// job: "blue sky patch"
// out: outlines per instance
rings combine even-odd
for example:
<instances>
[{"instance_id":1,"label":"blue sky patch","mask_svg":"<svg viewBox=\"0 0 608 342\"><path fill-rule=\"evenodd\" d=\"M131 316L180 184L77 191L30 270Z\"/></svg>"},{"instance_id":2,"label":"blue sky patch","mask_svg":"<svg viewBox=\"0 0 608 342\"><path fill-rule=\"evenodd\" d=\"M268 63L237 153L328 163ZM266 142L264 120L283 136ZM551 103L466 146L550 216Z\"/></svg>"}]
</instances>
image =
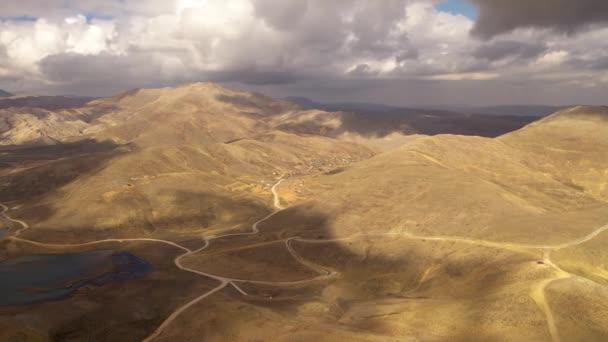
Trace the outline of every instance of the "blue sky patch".
<instances>
[{"instance_id":1,"label":"blue sky patch","mask_svg":"<svg viewBox=\"0 0 608 342\"><path fill-rule=\"evenodd\" d=\"M85 14L86 19L89 24L94 20L111 20L115 18L113 17L108 15L92 13L89 13Z\"/></svg>"},{"instance_id":2,"label":"blue sky patch","mask_svg":"<svg viewBox=\"0 0 608 342\"><path fill-rule=\"evenodd\" d=\"M472 5L469 1L465 0L445 0L438 4L437 8L441 11L450 13L455 14L460 14L468 17L475 20L478 16L478 11L476 7Z\"/></svg>"},{"instance_id":3,"label":"blue sky patch","mask_svg":"<svg viewBox=\"0 0 608 342\"><path fill-rule=\"evenodd\" d=\"M33 22L39 19L36 17L28 15L21 15L19 16L12 16L8 17L0 16L0 21L18 21Z\"/></svg>"}]
</instances>

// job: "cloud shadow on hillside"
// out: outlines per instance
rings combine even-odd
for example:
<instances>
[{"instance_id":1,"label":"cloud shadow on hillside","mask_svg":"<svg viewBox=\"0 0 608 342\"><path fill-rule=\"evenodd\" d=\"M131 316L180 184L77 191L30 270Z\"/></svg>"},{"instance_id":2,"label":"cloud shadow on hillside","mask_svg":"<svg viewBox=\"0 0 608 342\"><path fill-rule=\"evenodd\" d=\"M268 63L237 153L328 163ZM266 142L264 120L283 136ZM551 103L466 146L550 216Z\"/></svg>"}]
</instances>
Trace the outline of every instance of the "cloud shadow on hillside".
<instances>
[{"instance_id":1,"label":"cloud shadow on hillside","mask_svg":"<svg viewBox=\"0 0 608 342\"><path fill-rule=\"evenodd\" d=\"M404 256L390 257L368 253L362 254L354 252L349 240L314 244L322 247L313 259L310 253L306 253L307 260L323 266L336 268L340 273L347 273L351 282L343 281L338 285L346 292L361 296L361 301L402 300L409 301L428 300L434 298L423 298L416 293L408 294L407 298L400 298L398 293L391 293L384 290L384 278L374 276L374 272L389 272L399 269L415 269L411 275L412 285L422 272L419 262L428 258L419 249ZM280 212L259 225L260 234L229 237L216 240L211 244L230 244L238 247L273 240L282 240L297 236L309 239L325 240L333 238L332 218L308 205L300 205ZM164 218L158 222L159 231L140 230L145 234L158 234L177 226L189 225L193 222L201 222L201 228L209 227L216 216L204 211L218 205L257 213L233 233L251 232L251 224L273 210L269 206L248 198L232 198L217 194L193 191L187 192L175 193L175 204L190 208L200 208L200 214L180 215ZM319 301L323 289L337 280L328 280L315 283L298 295L299 290L287 290L278 286L271 290L274 298L270 300L263 298L255 299L244 297L230 288L222 291L237 301L244 301L253 306L272 310L289 317L297 317L300 308L303 303ZM91 323L99 317L112 317L112 311L105 312L103 306L96 310L95 317L84 315L53 330L57 332L70 331L72 336L95 336L98 341L106 340L104 331L96 331L98 325ZM98 162L68 176L54 185L65 184L85 174L95 173L120 152L116 146L96 146L105 157L95 154ZM392 327L382 320L361 319L345 325L346 330L380 332ZM494 292L502 286L500 274L486 278L483 283L473 285L472 291L480 298ZM455 265L445 259L442 265L449 279L457 280L474 271L474 265L460 264ZM335 320L332 324L338 325L342 314L359 302L356 298L337 298L331 307ZM472 302L466 303L462 318L463 326L474 326L479 318L484 316L483 310ZM28 151L27 155L43 154L47 151L54 151L56 155L64 155L67 150L78 150L77 146L37 148ZM137 323L138 329L147 329L146 334L151 333L165 317L154 317ZM224 319L221 326L228 334L231 329L238 329L238 313L232 320ZM380 317L387 313L379 306L370 308L367 312L368 317ZM116 237L117 231L107 230L99 238ZM434 313L430 310L416 313L431 320ZM454 331L454 336L470 337L470 331ZM297 294L296 300L282 299L282 293ZM36 209L52 215L53 208L41 207ZM299 243L293 246L299 251L307 245ZM49 194L52 188L37 195L41 198ZM193 319L186 310L181 319ZM249 284L248 289L255 289L256 285ZM211 322L199 322L202 327ZM80 331L76 329L90 329L95 331ZM58 231L63 231L62 227L54 227ZM203 243L198 237L198 247ZM366 237L366 238L373 242L373 237ZM277 258L276 262L286 262ZM56 302L59 309L61 302ZM12 155L13 160L19 157Z\"/></svg>"},{"instance_id":2,"label":"cloud shadow on hillside","mask_svg":"<svg viewBox=\"0 0 608 342\"><path fill-rule=\"evenodd\" d=\"M303 304L320 300L324 289L338 280L345 293L356 294L354 297L337 298L330 308L335 319L332 323L343 327L347 330L377 333L391 329L390 324L382 320L359 319L347 324L339 322L345 312L360 302L407 301L434 301L432 293L415 291L405 294L388 291L393 285L392 279L382 274L405 271L408 284L413 288L425 269L419 260L428 260L429 256L424 254L422 248L413 249L404 256L390 257L367 252L362 254L353 251L352 243L375 243L375 237L363 237L357 240L326 242L314 244L295 242L293 246L303 258L310 262L335 269L343 275L339 277L295 287L288 287L239 283L253 296L245 297L229 287L221 292L230 295L230 300L220 295L214 296L207 305L221 305L222 301L243 301L262 310L270 309L278 314L296 319ZM299 237L316 240L333 239L332 218L306 205L286 209L259 225L260 233L256 235L233 236L214 240L207 251L217 254L219 250L250 245L255 246L268 242L285 240L291 237ZM442 270L440 281L447 281L447 284L424 283L421 289L425 290L429 286L439 286L448 291L450 281L464 281L479 265L466 261L453 262L442 258L440 266ZM207 324L219 325L228 336L231 330L242 328L241 323L248 318L235 313L229 316L197 315L197 326L203 327ZM482 282L471 284L470 293L474 293L476 298L482 298L494 293L503 286L504 276L498 269L482 277ZM485 314L482 306L474 302L468 303L459 297L464 307L457 327L474 327ZM385 307L370 305L365 315L371 317L386 316ZM453 336L461 341L473 336L471 330L463 329L463 331L453 331ZM432 321L435 314L432 310L416 312L417 316ZM250 233L251 219L248 225L232 233ZM169 328L165 339L177 338L171 335L179 332ZM470 245L455 246L451 251L470 248ZM204 335L209 329L201 329L202 339L218 335ZM276 263L294 262L290 260L275 259ZM181 319L192 320L186 311ZM189 315L196 314L198 310L194 307ZM250 204L260 210L259 203ZM246 270L246 265L234 265ZM497 338L487 334L483 338ZM209 194L198 194L205 197Z\"/></svg>"},{"instance_id":3,"label":"cloud shadow on hillside","mask_svg":"<svg viewBox=\"0 0 608 342\"><path fill-rule=\"evenodd\" d=\"M414 288L422 275L430 256L424 253L424 248L412 249L400 256L392 257L371 253L369 247L377 243L378 237L370 236L363 236L358 239L315 243L293 241L293 248L307 261L337 270L341 275L338 280L345 293L357 295L358 299L347 298L337 299L332 309L337 313L335 324L342 318L338 312L343 313L356 304L370 300L380 302L387 300L422 301L434 299L422 290L404 294L392 291L393 281L384 274L406 270L408 287ZM332 227L333 219L307 205L301 205L286 210L276 215L260 226L260 239L269 240L296 237L320 241L335 238ZM476 269L475 265L467 261L454 262L449 259L450 251L441 256L442 280L457 282L467 278ZM483 282L471 284L470 293L475 293L477 298L481 298L493 293L503 286L504 275L497 270L483 276ZM465 303L462 317L463 327L474 327L484 315L484 309L472 302ZM363 319L349 324L347 329L379 333L391 328L384 321ZM277 307L282 314L288 317L296 316L300 307L306 299L297 300L290 304L281 301L280 288L274 290L273 299L280 301ZM329 285L334 281L318 282L318 287L307 301L318 301L324 287ZM366 316L379 317L387 314L380 304L370 309ZM465 340L471 338L470 331L454 331L453 335ZM435 312L429 311L415 313L419 317L427 317L428 321L432 321ZM275 308L273 301L255 302L264 307ZM422 285L421 290L428 286L439 286L447 290L448 286L430 282ZM472 247L465 245L455 245L451 251L464 250ZM362 253L353 249L353 245L367 246ZM404 240L416 244L423 244L426 242L415 242ZM497 336L484 336L489 340Z\"/></svg>"},{"instance_id":4,"label":"cloud shadow on hillside","mask_svg":"<svg viewBox=\"0 0 608 342\"><path fill-rule=\"evenodd\" d=\"M119 145L108 141L82 140L76 142L52 145L29 145L7 146L0 147L0 198L0 202L6 203L17 202L26 200L31 201L40 200L62 187L82 177L95 174L102 170L112 159L128 151L130 147L126 145ZM42 219L51 215L50 209L41 206L35 210L38 217Z\"/></svg>"}]
</instances>

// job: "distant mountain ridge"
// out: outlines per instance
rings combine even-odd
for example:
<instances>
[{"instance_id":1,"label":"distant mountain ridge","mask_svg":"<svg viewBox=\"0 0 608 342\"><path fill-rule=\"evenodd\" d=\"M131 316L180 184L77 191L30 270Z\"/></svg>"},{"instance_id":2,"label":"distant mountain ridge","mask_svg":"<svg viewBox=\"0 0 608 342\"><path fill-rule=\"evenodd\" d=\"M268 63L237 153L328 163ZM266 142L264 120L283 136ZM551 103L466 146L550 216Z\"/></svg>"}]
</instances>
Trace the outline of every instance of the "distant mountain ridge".
<instances>
[{"instance_id":1,"label":"distant mountain ridge","mask_svg":"<svg viewBox=\"0 0 608 342\"><path fill-rule=\"evenodd\" d=\"M4 90L0 89L0 98L5 97L10 97L14 95Z\"/></svg>"},{"instance_id":2,"label":"distant mountain ridge","mask_svg":"<svg viewBox=\"0 0 608 342\"><path fill-rule=\"evenodd\" d=\"M95 98L87 97L56 96L31 96L13 97L10 95L5 97L0 96L0 109L3 109L13 107L23 107L36 108L48 110L57 110L80 107L84 105Z\"/></svg>"},{"instance_id":3,"label":"distant mountain ridge","mask_svg":"<svg viewBox=\"0 0 608 342\"><path fill-rule=\"evenodd\" d=\"M136 89L111 97L97 99L61 96L35 96L0 99L0 109L7 109L0 117L4 124L0 129L0 144L43 143L54 143L88 134L102 134L124 141L145 139L158 144L165 139L172 141L178 137L184 141L217 142L231 141L260 135L272 129L298 134L309 134L348 140L363 138L367 143L372 140L386 142L388 137L397 138L389 146L409 135L459 134L494 137L516 130L537 119L537 116L492 116L463 113L439 109L400 108L389 106L361 104L342 104L337 107L328 107L304 98L289 98L293 101L278 100L260 94L229 89L213 83L193 83L180 86L155 89ZM179 132L166 126L170 123L183 128ZM166 125L156 125L162 121Z\"/></svg>"},{"instance_id":4,"label":"distant mountain ridge","mask_svg":"<svg viewBox=\"0 0 608 342\"><path fill-rule=\"evenodd\" d=\"M456 112L464 114L473 114L503 116L530 116L543 117L572 106L529 105L507 105L485 106L468 106L450 105L428 106L407 106L409 107L385 105L373 103L355 102L325 103L318 102L305 97L293 96L289 96L284 99L301 105L310 108L338 111L365 111L384 112L410 110L427 110Z\"/></svg>"},{"instance_id":5,"label":"distant mountain ridge","mask_svg":"<svg viewBox=\"0 0 608 342\"><path fill-rule=\"evenodd\" d=\"M519 116L531 116L542 117L547 116L564 109L572 107L573 106L560 106L538 105L497 105L499 106L467 107L439 107L441 108L460 111L466 111L475 114L491 115L500 116L506 115Z\"/></svg>"},{"instance_id":6,"label":"distant mountain ridge","mask_svg":"<svg viewBox=\"0 0 608 342\"><path fill-rule=\"evenodd\" d=\"M543 116L554 112L545 108L539 109L538 115L530 115L537 112L533 110L519 111L517 109L500 111L496 109L487 111L481 108L424 107L417 108L401 107L364 103L319 103L304 97L287 97L286 99L307 108L333 112L332 116L337 117L343 122L342 127L348 126L348 130L369 135L384 136L397 132L404 134L424 134L428 135L441 134L451 134L474 135L489 137L495 137L519 129ZM311 123L305 127L318 126L318 116ZM300 119L299 127L303 126Z\"/></svg>"},{"instance_id":7,"label":"distant mountain ridge","mask_svg":"<svg viewBox=\"0 0 608 342\"><path fill-rule=\"evenodd\" d=\"M404 108L402 107L392 106L372 103L356 102L325 103L317 102L309 98L296 96L290 96L285 98L285 100L301 105L305 107L335 111L368 111L387 112Z\"/></svg>"}]
</instances>

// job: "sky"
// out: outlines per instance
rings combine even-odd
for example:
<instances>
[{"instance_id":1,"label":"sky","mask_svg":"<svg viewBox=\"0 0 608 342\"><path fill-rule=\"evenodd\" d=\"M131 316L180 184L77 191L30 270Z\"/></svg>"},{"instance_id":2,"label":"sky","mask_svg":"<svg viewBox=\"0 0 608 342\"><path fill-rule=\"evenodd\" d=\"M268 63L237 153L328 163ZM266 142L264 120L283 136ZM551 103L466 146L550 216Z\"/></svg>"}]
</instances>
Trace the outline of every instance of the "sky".
<instances>
[{"instance_id":1,"label":"sky","mask_svg":"<svg viewBox=\"0 0 608 342\"><path fill-rule=\"evenodd\" d=\"M0 89L22 93L109 96L134 88L170 86L197 81L219 82L227 86L262 92L275 97L302 96L325 102L369 102L397 105L604 104L608 103L608 1L601 0L291 0L22 0L0 2Z\"/></svg>"},{"instance_id":2,"label":"sky","mask_svg":"<svg viewBox=\"0 0 608 342\"><path fill-rule=\"evenodd\" d=\"M439 11L446 12L452 14L459 15L457 14L463 15L473 20L477 19L478 15L478 11L476 7L470 2L465 0L446 0L438 3L437 8Z\"/></svg>"}]
</instances>

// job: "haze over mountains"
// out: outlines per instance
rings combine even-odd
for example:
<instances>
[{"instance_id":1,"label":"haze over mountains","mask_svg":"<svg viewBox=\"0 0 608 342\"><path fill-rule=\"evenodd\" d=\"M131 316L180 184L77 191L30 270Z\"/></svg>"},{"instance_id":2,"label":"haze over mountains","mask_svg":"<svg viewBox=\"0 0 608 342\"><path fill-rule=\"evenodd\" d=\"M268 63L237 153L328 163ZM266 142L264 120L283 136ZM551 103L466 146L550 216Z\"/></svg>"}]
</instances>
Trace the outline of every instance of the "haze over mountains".
<instances>
[{"instance_id":1,"label":"haze over mountains","mask_svg":"<svg viewBox=\"0 0 608 342\"><path fill-rule=\"evenodd\" d=\"M377 112L388 112L407 109L411 110L415 109L422 110L439 110L477 114L515 116L545 116L572 106L522 105L477 106L450 105L432 106L417 106L409 108L371 103L352 102L340 103L320 103L305 97L289 96L286 100L302 105L306 107L322 109L333 111Z\"/></svg>"},{"instance_id":2,"label":"haze over mountains","mask_svg":"<svg viewBox=\"0 0 608 342\"><path fill-rule=\"evenodd\" d=\"M383 135L395 131L407 134L440 134L447 133L495 137L520 128L536 120L540 117L556 112L560 107L542 106L508 106L486 107L453 107L447 106L420 108L409 108L363 103L346 103L324 104L300 97L289 97L288 99L307 108L315 108L333 112L340 111L339 115L345 124L356 131Z\"/></svg>"},{"instance_id":3,"label":"haze over mountains","mask_svg":"<svg viewBox=\"0 0 608 342\"><path fill-rule=\"evenodd\" d=\"M521 117L492 117L437 110L410 110L331 112L209 83L193 83L171 88L139 89L65 109L7 108L0 111L0 202L5 206L0 254L0 273L13 278L11 259L33 262L50 254L78 258L92 251L113 251L92 266L87 281L64 274L59 287L77 283L72 294L48 301L0 307L0 340L96 340L103 341L272 340L375 341L398 340L526 340L600 341L608 338L608 283L606 241L608 218L608 107L579 106L565 109L527 125ZM128 279L114 276L113 267L125 271L118 260L132 254L154 269ZM47 284L21 291L50 292Z\"/></svg>"},{"instance_id":4,"label":"haze over mountains","mask_svg":"<svg viewBox=\"0 0 608 342\"><path fill-rule=\"evenodd\" d=\"M325 105L295 98L296 103L274 100L257 94L232 96L230 95L217 95L217 100L225 102L234 102L242 111L255 110L263 112L274 118L271 124L288 130L334 136L348 134L378 137L384 137L393 133L402 134L426 134L455 133L488 136L496 136L519 128L545 114L548 107L523 107L526 115L522 115L522 111L514 110L510 112L519 114L497 115L491 118L487 115L479 113L485 109L454 111L439 109L425 109L403 108L361 104ZM122 98L137 98L136 103L128 105L124 110L134 110L135 106L142 106L136 110L147 108L140 102L146 99L179 102L180 98L155 97L154 90L135 90L122 96L94 101L88 98L53 96L42 97L34 96L11 98L0 101L0 107L6 113L4 121L5 126L15 128L4 132L3 144L34 142L38 139L43 143L76 135L74 129L84 131L85 122L88 130L98 130L102 121L109 120L111 116L104 115L113 111L124 102ZM64 121L71 130L52 128L52 122ZM338 126L331 124L339 121Z\"/></svg>"}]
</instances>

